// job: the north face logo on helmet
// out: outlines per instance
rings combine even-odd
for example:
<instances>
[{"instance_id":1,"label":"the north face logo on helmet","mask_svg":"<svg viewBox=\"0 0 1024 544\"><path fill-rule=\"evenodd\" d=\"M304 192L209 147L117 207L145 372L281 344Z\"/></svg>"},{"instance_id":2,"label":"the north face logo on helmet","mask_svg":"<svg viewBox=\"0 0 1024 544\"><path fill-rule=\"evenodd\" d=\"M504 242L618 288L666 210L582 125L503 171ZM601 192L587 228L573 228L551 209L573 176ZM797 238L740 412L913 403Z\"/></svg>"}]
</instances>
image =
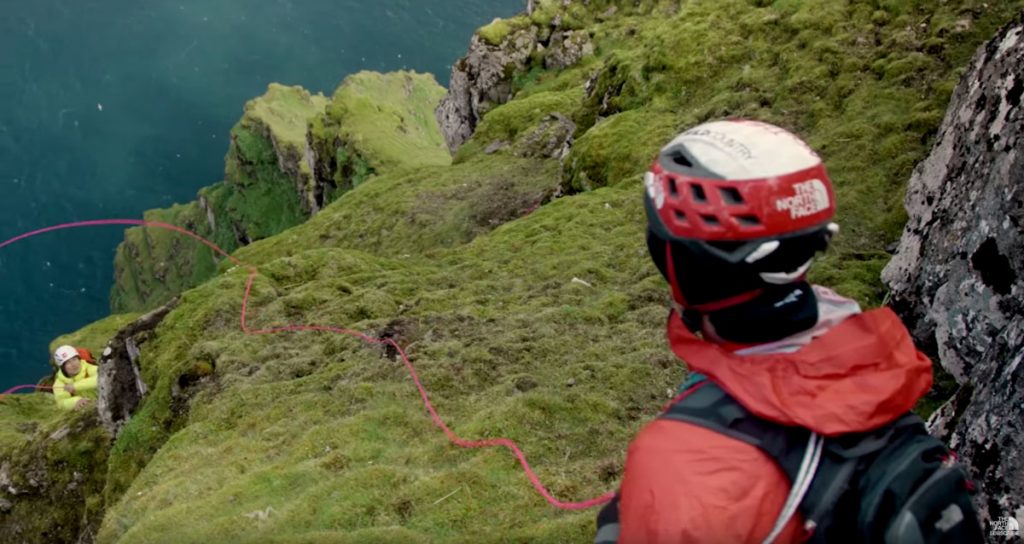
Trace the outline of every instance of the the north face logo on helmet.
<instances>
[{"instance_id":1,"label":"the north face logo on helmet","mask_svg":"<svg viewBox=\"0 0 1024 544\"><path fill-rule=\"evenodd\" d=\"M781 198L776 201L776 210L781 211L789 210L792 219L796 219L815 214L828 209L830 205L830 197L824 183L818 179L813 179L793 185L796 193L792 196Z\"/></svg>"}]
</instances>

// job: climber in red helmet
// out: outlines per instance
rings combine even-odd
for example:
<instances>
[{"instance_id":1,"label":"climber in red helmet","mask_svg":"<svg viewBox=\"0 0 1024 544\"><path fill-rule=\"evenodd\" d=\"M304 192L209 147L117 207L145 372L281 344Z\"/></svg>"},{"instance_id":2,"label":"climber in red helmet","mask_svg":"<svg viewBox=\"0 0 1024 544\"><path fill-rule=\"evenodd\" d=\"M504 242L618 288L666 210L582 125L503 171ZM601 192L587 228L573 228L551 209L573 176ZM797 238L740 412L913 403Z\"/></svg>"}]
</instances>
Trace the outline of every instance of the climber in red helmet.
<instances>
[{"instance_id":1,"label":"climber in red helmet","mask_svg":"<svg viewBox=\"0 0 1024 544\"><path fill-rule=\"evenodd\" d=\"M692 372L668 411L644 427L628 448L622 485L615 499L599 514L597 543L753 542L852 541L917 542L910 534L940 535L934 542L971 541L980 529L965 490L966 477L946 448L928 435L919 419L908 413L932 384L931 362L916 349L905 327L888 308L862 312L856 302L807 281L806 274L817 252L825 250L837 230L833 187L818 155L794 134L770 124L741 120L709 122L683 132L662 149L644 180L650 256L671 288L672 306L666 327L670 347ZM891 487L918 489L930 502L922 506ZM861 501L877 488L885 499L863 506ZM904 484L910 473L924 475Z\"/></svg>"}]
</instances>

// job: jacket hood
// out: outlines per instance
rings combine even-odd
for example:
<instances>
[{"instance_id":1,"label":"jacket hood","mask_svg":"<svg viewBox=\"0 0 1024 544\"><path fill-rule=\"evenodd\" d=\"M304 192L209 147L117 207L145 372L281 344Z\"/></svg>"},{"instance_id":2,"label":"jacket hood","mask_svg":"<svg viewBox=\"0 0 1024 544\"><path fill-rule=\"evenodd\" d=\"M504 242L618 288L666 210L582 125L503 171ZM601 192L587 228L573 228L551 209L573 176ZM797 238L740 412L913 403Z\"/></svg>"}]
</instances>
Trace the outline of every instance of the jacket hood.
<instances>
[{"instance_id":1,"label":"jacket hood","mask_svg":"<svg viewBox=\"0 0 1024 544\"><path fill-rule=\"evenodd\" d=\"M718 345L699 339L689 331L674 311L670 314L667 333L672 350L692 370L706 375L758 417L786 425L801 426L826 436L871 430L886 424L909 411L932 385L932 365L930 360L917 350L904 325L890 309L882 308L849 317L795 352L751 355L736 355Z\"/></svg>"}]
</instances>

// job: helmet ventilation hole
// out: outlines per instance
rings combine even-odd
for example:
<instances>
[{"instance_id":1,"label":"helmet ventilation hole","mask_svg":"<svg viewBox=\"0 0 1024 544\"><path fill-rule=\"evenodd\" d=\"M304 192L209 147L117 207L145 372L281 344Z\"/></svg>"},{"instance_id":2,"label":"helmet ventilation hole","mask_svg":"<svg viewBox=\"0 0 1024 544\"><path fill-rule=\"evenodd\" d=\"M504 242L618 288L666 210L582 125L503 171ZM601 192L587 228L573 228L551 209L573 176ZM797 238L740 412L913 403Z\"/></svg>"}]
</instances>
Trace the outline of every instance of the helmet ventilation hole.
<instances>
[{"instance_id":1,"label":"helmet ventilation hole","mask_svg":"<svg viewBox=\"0 0 1024 544\"><path fill-rule=\"evenodd\" d=\"M678 197L678 192L677 185L675 180L671 178L668 179L669 192L672 197Z\"/></svg>"},{"instance_id":2,"label":"helmet ventilation hole","mask_svg":"<svg viewBox=\"0 0 1024 544\"><path fill-rule=\"evenodd\" d=\"M674 216L677 223L684 224L688 221L685 213L682 212L675 209Z\"/></svg>"},{"instance_id":3,"label":"helmet ventilation hole","mask_svg":"<svg viewBox=\"0 0 1024 544\"><path fill-rule=\"evenodd\" d=\"M678 165L683 167L692 168L693 164L683 153L677 150L677 151L671 153L670 157L673 162Z\"/></svg>"},{"instance_id":4,"label":"helmet ventilation hole","mask_svg":"<svg viewBox=\"0 0 1024 544\"><path fill-rule=\"evenodd\" d=\"M741 226L746 227L756 227L761 225L760 220L756 216L750 215L740 215L735 217Z\"/></svg>"},{"instance_id":5,"label":"helmet ventilation hole","mask_svg":"<svg viewBox=\"0 0 1024 544\"><path fill-rule=\"evenodd\" d=\"M720 226L720 221L716 216L712 215L701 214L701 218L704 222L706 224L710 226L714 226L716 227Z\"/></svg>"},{"instance_id":6,"label":"helmet ventilation hole","mask_svg":"<svg viewBox=\"0 0 1024 544\"><path fill-rule=\"evenodd\" d=\"M703 187L697 184L690 184L691 191L695 202L703 203L707 203L707 197Z\"/></svg>"},{"instance_id":7,"label":"helmet ventilation hole","mask_svg":"<svg viewBox=\"0 0 1024 544\"><path fill-rule=\"evenodd\" d=\"M730 187L722 187L718 189L724 202L728 205L739 205L744 204L744 200L738 189Z\"/></svg>"}]
</instances>

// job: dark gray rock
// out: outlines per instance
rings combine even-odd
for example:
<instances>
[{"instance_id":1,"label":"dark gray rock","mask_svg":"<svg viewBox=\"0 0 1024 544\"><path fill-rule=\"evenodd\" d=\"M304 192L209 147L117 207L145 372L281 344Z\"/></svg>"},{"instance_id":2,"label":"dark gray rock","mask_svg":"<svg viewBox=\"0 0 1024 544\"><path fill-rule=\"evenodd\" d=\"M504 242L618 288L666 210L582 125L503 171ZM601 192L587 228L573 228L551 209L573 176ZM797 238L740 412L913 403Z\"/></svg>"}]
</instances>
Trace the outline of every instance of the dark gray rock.
<instances>
[{"instance_id":1,"label":"dark gray rock","mask_svg":"<svg viewBox=\"0 0 1024 544\"><path fill-rule=\"evenodd\" d=\"M584 30L562 30L562 14L558 13L547 26L510 19L511 31L496 45L489 43L478 34L473 35L467 54L453 65L447 94L435 111L442 132L450 149L453 153L472 136L484 115L493 108L509 101L512 97L514 79L542 61L544 68L555 70L567 68L577 64L585 57L594 53L594 46L588 32ZM532 2L527 5L527 14L532 14L535 8ZM566 9L571 2L563 0L560 9Z\"/></svg>"},{"instance_id":2,"label":"dark gray rock","mask_svg":"<svg viewBox=\"0 0 1024 544\"><path fill-rule=\"evenodd\" d=\"M108 343L101 356L99 365L97 406L100 420L105 429L116 437L121 429L135 411L148 389L141 377L138 361L141 347L152 335L155 328L178 303L176 298L167 304L141 317L119 331Z\"/></svg>"},{"instance_id":3,"label":"dark gray rock","mask_svg":"<svg viewBox=\"0 0 1024 544\"><path fill-rule=\"evenodd\" d=\"M538 29L533 25L512 32L497 46L489 44L478 35L472 37L468 54L453 65L447 94L435 111L440 128L450 149L453 153L471 137L484 114L495 106L506 103L512 96L512 85L515 74L526 71L530 56L538 46Z\"/></svg>"},{"instance_id":4,"label":"dark gray rock","mask_svg":"<svg viewBox=\"0 0 1024 544\"><path fill-rule=\"evenodd\" d=\"M996 37L979 49L955 92L930 156L913 172L905 203L910 217L895 256L883 272L883 280L891 288L892 306L904 318L916 338L962 386L958 395L931 418L930 429L946 438L968 463L980 489L978 503L986 520L1010 515L1024 520L1024 361L1024 109L1021 105L1024 88L1024 13L997 33Z\"/></svg>"}]
</instances>

